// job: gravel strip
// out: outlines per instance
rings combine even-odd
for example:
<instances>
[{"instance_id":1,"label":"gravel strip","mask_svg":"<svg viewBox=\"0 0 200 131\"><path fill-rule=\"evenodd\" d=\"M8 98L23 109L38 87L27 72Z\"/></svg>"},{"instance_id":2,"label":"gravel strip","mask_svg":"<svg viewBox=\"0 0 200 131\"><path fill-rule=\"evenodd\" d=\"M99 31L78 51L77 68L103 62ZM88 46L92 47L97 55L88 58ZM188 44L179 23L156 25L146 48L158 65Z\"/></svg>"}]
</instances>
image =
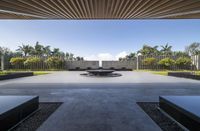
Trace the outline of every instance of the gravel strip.
<instances>
[{"instance_id":1,"label":"gravel strip","mask_svg":"<svg viewBox=\"0 0 200 131\"><path fill-rule=\"evenodd\" d=\"M39 106L39 110L31 116L16 127L17 128L12 129L12 131L35 131L49 116L63 103L57 102L53 102L55 103L40 103Z\"/></svg>"},{"instance_id":2,"label":"gravel strip","mask_svg":"<svg viewBox=\"0 0 200 131\"><path fill-rule=\"evenodd\" d=\"M183 129L175 122L161 112L160 111L158 108L159 104L156 102L138 102L137 104L148 114L155 123L157 123L158 126L164 131L184 131L184 129Z\"/></svg>"}]
</instances>

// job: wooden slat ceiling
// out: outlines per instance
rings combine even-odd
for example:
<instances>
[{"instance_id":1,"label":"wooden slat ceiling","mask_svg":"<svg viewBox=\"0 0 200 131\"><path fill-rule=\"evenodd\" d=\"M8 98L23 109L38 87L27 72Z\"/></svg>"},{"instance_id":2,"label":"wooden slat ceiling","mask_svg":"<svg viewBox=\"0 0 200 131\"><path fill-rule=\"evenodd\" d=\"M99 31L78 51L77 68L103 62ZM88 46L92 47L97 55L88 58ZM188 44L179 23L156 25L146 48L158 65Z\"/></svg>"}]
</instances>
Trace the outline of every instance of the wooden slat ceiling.
<instances>
[{"instance_id":1,"label":"wooden slat ceiling","mask_svg":"<svg viewBox=\"0 0 200 131\"><path fill-rule=\"evenodd\" d=\"M200 19L200 0L0 0L0 19Z\"/></svg>"}]
</instances>

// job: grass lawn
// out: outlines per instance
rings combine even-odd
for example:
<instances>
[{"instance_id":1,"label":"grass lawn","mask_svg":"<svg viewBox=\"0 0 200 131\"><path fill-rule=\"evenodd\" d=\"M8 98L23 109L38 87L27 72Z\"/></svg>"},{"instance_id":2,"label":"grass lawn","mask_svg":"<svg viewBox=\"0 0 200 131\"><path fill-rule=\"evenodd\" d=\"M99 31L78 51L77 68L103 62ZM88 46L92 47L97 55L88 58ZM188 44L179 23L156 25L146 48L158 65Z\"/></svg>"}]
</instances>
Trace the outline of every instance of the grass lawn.
<instances>
[{"instance_id":1,"label":"grass lawn","mask_svg":"<svg viewBox=\"0 0 200 131\"><path fill-rule=\"evenodd\" d=\"M34 71L34 73L33 71L34 75L43 75L50 74L50 72L44 71Z\"/></svg>"},{"instance_id":2,"label":"grass lawn","mask_svg":"<svg viewBox=\"0 0 200 131\"><path fill-rule=\"evenodd\" d=\"M0 75L4 75L8 73L0 71Z\"/></svg>"},{"instance_id":3,"label":"grass lawn","mask_svg":"<svg viewBox=\"0 0 200 131\"><path fill-rule=\"evenodd\" d=\"M151 70L135 70L138 72L150 72L150 73L158 75L162 75L167 76L168 74L168 72L195 72L196 75L200 75L200 71L196 71L184 70L178 70L174 71L170 70L163 70L159 71Z\"/></svg>"}]
</instances>

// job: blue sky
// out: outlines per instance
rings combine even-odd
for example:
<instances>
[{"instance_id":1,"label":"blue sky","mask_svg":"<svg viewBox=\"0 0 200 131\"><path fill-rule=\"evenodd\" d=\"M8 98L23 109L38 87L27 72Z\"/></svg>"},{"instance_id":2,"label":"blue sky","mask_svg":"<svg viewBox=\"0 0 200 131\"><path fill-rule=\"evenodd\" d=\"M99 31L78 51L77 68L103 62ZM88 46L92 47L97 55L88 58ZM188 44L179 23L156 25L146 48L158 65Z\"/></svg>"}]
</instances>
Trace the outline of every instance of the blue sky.
<instances>
[{"instance_id":1,"label":"blue sky","mask_svg":"<svg viewBox=\"0 0 200 131\"><path fill-rule=\"evenodd\" d=\"M45 20L41 21L37 20L0 20L0 46L10 47L14 51L18 45L25 44L34 45L37 40L42 44L60 48L62 51L66 51L74 53L74 54L86 57L88 59L114 59L119 56L122 56L128 53L138 51L144 44L155 45L160 45L168 43L173 46L173 50L184 50L185 46L193 42L200 42L200 20L89 20Z\"/></svg>"}]
</instances>

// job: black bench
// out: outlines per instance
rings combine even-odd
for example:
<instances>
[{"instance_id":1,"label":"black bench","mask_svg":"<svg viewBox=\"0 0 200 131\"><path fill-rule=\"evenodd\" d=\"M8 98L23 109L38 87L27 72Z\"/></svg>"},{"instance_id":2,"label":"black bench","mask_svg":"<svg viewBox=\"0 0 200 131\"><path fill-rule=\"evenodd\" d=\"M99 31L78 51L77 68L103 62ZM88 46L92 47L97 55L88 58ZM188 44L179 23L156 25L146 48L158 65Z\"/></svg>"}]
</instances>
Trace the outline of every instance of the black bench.
<instances>
[{"instance_id":1,"label":"black bench","mask_svg":"<svg viewBox=\"0 0 200 131\"><path fill-rule=\"evenodd\" d=\"M39 97L37 96L0 96L0 129L1 131L5 131L10 129L14 127L20 122L22 121L37 110L39 106Z\"/></svg>"}]
</instances>

